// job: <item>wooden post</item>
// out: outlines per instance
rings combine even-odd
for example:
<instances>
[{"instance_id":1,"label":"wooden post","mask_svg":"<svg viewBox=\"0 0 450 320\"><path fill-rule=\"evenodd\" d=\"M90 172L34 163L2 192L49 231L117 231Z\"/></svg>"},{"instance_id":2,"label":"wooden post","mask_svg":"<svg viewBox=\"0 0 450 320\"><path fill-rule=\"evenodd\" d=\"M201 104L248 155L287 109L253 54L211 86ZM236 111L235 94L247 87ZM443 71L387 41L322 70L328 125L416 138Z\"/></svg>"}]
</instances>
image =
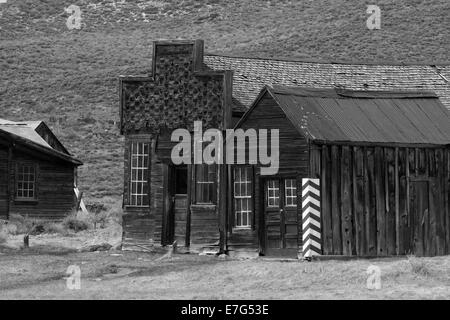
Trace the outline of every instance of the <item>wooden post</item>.
<instances>
[{"instance_id":1,"label":"wooden post","mask_svg":"<svg viewBox=\"0 0 450 320\"><path fill-rule=\"evenodd\" d=\"M226 164L218 164L219 178L219 195L218 199L219 201L218 206L219 228L219 252L224 253L226 249L226 221L227 217L226 202L227 197L226 196L227 185L226 180Z\"/></svg>"},{"instance_id":2,"label":"wooden post","mask_svg":"<svg viewBox=\"0 0 450 320\"><path fill-rule=\"evenodd\" d=\"M341 223L340 198L340 167L341 169L340 163L341 161L339 151L339 147L333 144L331 147L331 206L332 215L333 247L333 254L338 255L342 255L341 227Z\"/></svg>"},{"instance_id":3,"label":"wooden post","mask_svg":"<svg viewBox=\"0 0 450 320\"><path fill-rule=\"evenodd\" d=\"M6 189L7 187L6 193L7 197L6 206L6 219L9 220L10 216L10 212L11 192L11 183L10 178L11 178L12 158L12 146L9 146L8 151L7 169L6 176L6 183L7 181Z\"/></svg>"},{"instance_id":4,"label":"wooden post","mask_svg":"<svg viewBox=\"0 0 450 320\"><path fill-rule=\"evenodd\" d=\"M330 195L329 190L331 190L329 185L329 181L331 181L330 155L329 148L326 144L322 146L321 161L321 194L322 202L321 200L322 218L322 227L324 231L323 248L323 252L328 255L333 253L333 242L332 221L330 203Z\"/></svg>"},{"instance_id":5,"label":"wooden post","mask_svg":"<svg viewBox=\"0 0 450 320\"><path fill-rule=\"evenodd\" d=\"M192 164L188 164L190 165L187 165L187 189L186 210L186 230L185 243L185 247L189 247L190 245L190 240L191 212L190 207L191 209L192 197L192 185L194 182L193 175Z\"/></svg>"},{"instance_id":6,"label":"wooden post","mask_svg":"<svg viewBox=\"0 0 450 320\"><path fill-rule=\"evenodd\" d=\"M304 178L302 181L302 218L303 240L303 257L310 260L313 255L322 255L321 240L321 231L320 186L320 179L314 179Z\"/></svg>"},{"instance_id":7,"label":"wooden post","mask_svg":"<svg viewBox=\"0 0 450 320\"><path fill-rule=\"evenodd\" d=\"M341 229L343 250L343 254L350 256L354 253L355 250L353 234L352 217L353 216L351 199L352 195L351 170L351 154L349 146L342 146L341 151L341 177L340 181L341 191Z\"/></svg>"},{"instance_id":8,"label":"wooden post","mask_svg":"<svg viewBox=\"0 0 450 320\"><path fill-rule=\"evenodd\" d=\"M395 200L395 227L396 233L395 231L396 237L396 254L399 255L400 253L400 237L404 235L400 235L400 214L399 193L399 151L398 147L396 147L394 153L394 174L395 178L394 182L395 186L395 190L394 194Z\"/></svg>"}]
</instances>

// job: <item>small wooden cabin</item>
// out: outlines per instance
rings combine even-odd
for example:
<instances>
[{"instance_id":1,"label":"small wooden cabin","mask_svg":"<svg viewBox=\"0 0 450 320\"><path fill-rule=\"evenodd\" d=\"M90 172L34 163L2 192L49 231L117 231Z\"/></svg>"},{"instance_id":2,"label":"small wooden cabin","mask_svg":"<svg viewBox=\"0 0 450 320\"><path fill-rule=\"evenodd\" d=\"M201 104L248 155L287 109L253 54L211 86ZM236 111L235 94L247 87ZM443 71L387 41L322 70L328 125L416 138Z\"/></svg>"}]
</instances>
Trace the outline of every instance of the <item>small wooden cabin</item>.
<instances>
[{"instance_id":1,"label":"small wooden cabin","mask_svg":"<svg viewBox=\"0 0 450 320\"><path fill-rule=\"evenodd\" d=\"M424 255L442 255L450 253L450 115L433 92L399 92L357 91L333 89L319 89L279 86L266 86L248 111L238 123L236 128L249 129L279 129L280 143L279 151L280 165L278 175L261 176L259 166L234 166L234 205L233 214L228 215L229 234L227 238L228 250L253 249L264 255L296 255L302 251L302 195L300 191L303 178L318 178L320 182L321 231L322 253L328 255L384 256L409 254ZM243 191L242 185L251 186Z\"/></svg>"},{"instance_id":2,"label":"small wooden cabin","mask_svg":"<svg viewBox=\"0 0 450 320\"><path fill-rule=\"evenodd\" d=\"M77 201L74 191L77 181L77 167L83 163L72 156L43 121L34 121L16 122L0 119L0 219L7 219L13 214L19 214L33 218L39 218L53 220L61 219L75 208Z\"/></svg>"}]
</instances>

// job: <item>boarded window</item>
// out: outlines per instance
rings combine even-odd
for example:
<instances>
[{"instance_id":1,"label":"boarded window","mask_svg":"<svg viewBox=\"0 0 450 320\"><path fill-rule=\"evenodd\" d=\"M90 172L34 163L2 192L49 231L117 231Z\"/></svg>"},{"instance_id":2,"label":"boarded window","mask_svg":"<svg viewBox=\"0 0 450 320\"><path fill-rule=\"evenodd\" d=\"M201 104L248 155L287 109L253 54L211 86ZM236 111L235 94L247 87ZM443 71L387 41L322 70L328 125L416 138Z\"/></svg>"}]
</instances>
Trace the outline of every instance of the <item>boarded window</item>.
<instances>
[{"instance_id":1,"label":"boarded window","mask_svg":"<svg viewBox=\"0 0 450 320\"><path fill-rule=\"evenodd\" d=\"M149 182L148 184L149 176L149 144L142 142L131 142L131 166L130 171L131 175L130 180L130 206L147 206L149 203L149 195L148 197L149 189L148 190Z\"/></svg>"},{"instance_id":2,"label":"boarded window","mask_svg":"<svg viewBox=\"0 0 450 320\"><path fill-rule=\"evenodd\" d=\"M36 164L17 164L16 187L16 199L22 200L36 199Z\"/></svg>"},{"instance_id":3,"label":"boarded window","mask_svg":"<svg viewBox=\"0 0 450 320\"><path fill-rule=\"evenodd\" d=\"M215 165L209 165L204 164L200 165L196 165L195 172L196 170L196 204L216 204L216 179L217 178L216 167Z\"/></svg>"},{"instance_id":4,"label":"boarded window","mask_svg":"<svg viewBox=\"0 0 450 320\"><path fill-rule=\"evenodd\" d=\"M246 228L251 227L252 223L252 214L253 210L252 201L252 174L251 167L234 167L234 198L235 204L234 208L235 212L235 227Z\"/></svg>"}]
</instances>

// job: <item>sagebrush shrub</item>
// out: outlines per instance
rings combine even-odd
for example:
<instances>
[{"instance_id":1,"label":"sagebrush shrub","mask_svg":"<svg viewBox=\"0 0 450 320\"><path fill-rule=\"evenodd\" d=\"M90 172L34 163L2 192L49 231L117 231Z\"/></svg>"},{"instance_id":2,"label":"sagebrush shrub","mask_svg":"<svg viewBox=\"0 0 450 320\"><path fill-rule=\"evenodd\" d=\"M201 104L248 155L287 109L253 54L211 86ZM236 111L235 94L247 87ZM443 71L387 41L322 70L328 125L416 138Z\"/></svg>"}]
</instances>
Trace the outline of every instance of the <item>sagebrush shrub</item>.
<instances>
[{"instance_id":1,"label":"sagebrush shrub","mask_svg":"<svg viewBox=\"0 0 450 320\"><path fill-rule=\"evenodd\" d=\"M84 219L83 219L72 215L65 218L62 223L65 228L77 232L81 231L86 230L89 228L89 223Z\"/></svg>"}]
</instances>

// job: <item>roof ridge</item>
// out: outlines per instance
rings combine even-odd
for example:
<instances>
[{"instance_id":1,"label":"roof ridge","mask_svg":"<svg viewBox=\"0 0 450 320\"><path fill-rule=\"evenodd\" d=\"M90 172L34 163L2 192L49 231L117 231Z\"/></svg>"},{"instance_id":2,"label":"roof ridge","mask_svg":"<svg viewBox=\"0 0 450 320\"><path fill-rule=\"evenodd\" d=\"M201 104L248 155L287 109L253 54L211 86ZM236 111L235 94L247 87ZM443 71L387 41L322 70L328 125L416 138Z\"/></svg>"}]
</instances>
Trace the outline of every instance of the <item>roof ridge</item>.
<instances>
[{"instance_id":1,"label":"roof ridge","mask_svg":"<svg viewBox=\"0 0 450 320\"><path fill-rule=\"evenodd\" d=\"M276 85L268 86L269 90L279 94L306 96L315 97L320 96L337 98L335 97L358 98L410 98L410 99L417 98L439 98L433 91L425 90L366 90L335 88L322 88L302 86L291 86L275 84Z\"/></svg>"},{"instance_id":2,"label":"roof ridge","mask_svg":"<svg viewBox=\"0 0 450 320\"><path fill-rule=\"evenodd\" d=\"M450 61L444 62L443 61L437 62L411 62L389 61L376 61L372 62L368 61L339 61L315 59L300 58L290 57L276 57L276 58L265 56L252 55L225 53L218 53L208 52L203 55L206 56L230 58L242 59L263 60L269 61L290 62L294 62L316 64L325 64L348 65L356 65L379 66L445 66L450 66Z\"/></svg>"}]
</instances>

